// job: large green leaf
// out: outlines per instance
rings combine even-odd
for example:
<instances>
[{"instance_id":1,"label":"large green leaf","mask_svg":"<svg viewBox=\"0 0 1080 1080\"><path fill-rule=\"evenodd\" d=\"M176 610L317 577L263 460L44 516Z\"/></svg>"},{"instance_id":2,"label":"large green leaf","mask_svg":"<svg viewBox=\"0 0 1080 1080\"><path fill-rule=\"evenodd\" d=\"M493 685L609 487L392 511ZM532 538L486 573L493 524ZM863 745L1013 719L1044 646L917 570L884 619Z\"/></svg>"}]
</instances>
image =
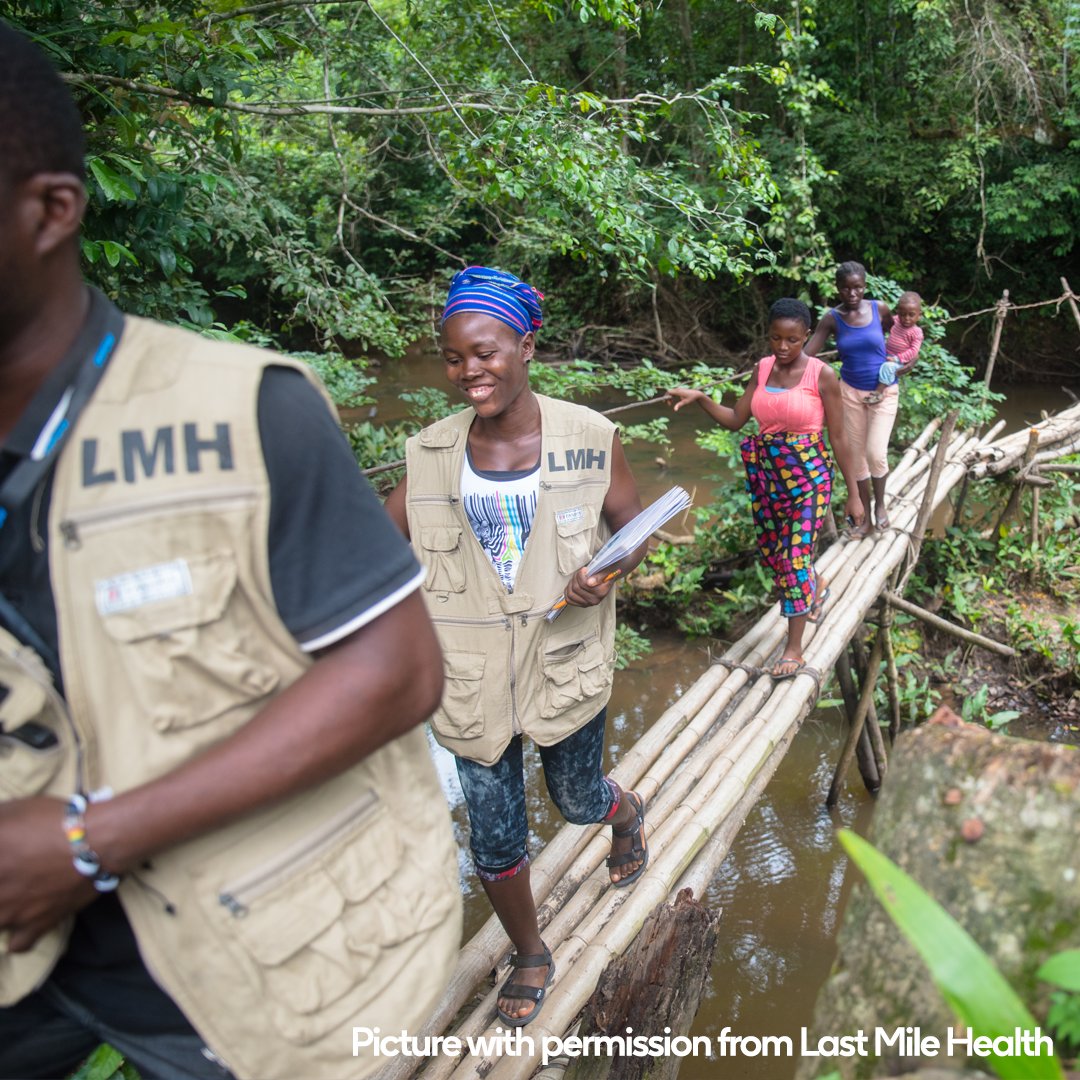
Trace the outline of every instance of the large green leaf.
<instances>
[{"instance_id":1,"label":"large green leaf","mask_svg":"<svg viewBox=\"0 0 1080 1080\"><path fill-rule=\"evenodd\" d=\"M1038 978L1066 990L1074 992L1080 992L1080 949L1071 949L1062 952L1048 959L1037 971Z\"/></svg>"},{"instance_id":2,"label":"large green leaf","mask_svg":"<svg viewBox=\"0 0 1080 1080\"><path fill-rule=\"evenodd\" d=\"M886 911L922 957L943 997L961 1021L976 1036L1012 1036L1017 1028L1032 1033L1038 1024L980 946L919 884L866 841L849 830L840 830L839 838L851 859L860 869ZM1063 1080L1062 1068L1056 1056L1044 1053L1039 1055L1008 1057L992 1054L985 1060L1003 1080Z\"/></svg>"},{"instance_id":3,"label":"large green leaf","mask_svg":"<svg viewBox=\"0 0 1080 1080\"><path fill-rule=\"evenodd\" d=\"M101 1044L92 1053L70 1080L112 1080L124 1064L125 1060L122 1054L112 1046L108 1044Z\"/></svg>"}]
</instances>

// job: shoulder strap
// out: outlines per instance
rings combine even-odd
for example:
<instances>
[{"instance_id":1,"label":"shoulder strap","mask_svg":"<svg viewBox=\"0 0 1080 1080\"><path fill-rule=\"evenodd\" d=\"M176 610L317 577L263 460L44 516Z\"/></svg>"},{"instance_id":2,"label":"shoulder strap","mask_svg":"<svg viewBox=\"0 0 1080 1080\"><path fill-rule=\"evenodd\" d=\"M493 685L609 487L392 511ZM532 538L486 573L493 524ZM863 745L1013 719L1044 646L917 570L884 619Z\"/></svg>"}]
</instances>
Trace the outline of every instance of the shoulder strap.
<instances>
[{"instance_id":1,"label":"shoulder strap","mask_svg":"<svg viewBox=\"0 0 1080 1080\"><path fill-rule=\"evenodd\" d=\"M817 390L820 373L822 369L825 365L823 361L816 357L808 356L806 367L800 385L811 385Z\"/></svg>"},{"instance_id":2,"label":"shoulder strap","mask_svg":"<svg viewBox=\"0 0 1080 1080\"><path fill-rule=\"evenodd\" d=\"M0 488L0 529L10 513L25 504L54 463L67 435L96 388L123 331L124 321L120 312L95 290L91 290L90 312L80 337L85 339L87 350L71 378L63 392L48 379L38 394L52 396L59 393L59 401L44 418L32 416L33 403L3 449L21 455Z\"/></svg>"}]
</instances>

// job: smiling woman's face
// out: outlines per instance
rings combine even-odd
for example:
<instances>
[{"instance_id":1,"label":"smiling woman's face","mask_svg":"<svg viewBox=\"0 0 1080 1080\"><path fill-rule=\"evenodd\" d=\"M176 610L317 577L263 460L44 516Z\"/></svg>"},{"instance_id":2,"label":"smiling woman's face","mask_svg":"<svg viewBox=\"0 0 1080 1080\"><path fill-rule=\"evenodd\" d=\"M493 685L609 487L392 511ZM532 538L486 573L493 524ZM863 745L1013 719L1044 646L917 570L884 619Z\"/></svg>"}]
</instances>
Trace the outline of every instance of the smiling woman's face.
<instances>
[{"instance_id":1,"label":"smiling woman's face","mask_svg":"<svg viewBox=\"0 0 1080 1080\"><path fill-rule=\"evenodd\" d=\"M440 341L447 377L451 383L461 391L481 417L496 417L506 411L528 387L528 363L534 352L534 336L531 332L523 336L501 321L481 312L463 312L453 316L442 325Z\"/></svg>"}]
</instances>

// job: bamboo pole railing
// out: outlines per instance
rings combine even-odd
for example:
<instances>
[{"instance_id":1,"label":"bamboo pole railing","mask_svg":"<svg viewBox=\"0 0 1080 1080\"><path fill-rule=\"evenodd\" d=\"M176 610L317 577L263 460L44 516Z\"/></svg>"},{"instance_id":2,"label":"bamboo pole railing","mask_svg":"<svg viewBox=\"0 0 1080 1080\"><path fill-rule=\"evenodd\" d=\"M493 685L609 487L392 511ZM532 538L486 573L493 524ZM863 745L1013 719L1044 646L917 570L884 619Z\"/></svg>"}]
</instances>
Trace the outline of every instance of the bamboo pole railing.
<instances>
[{"instance_id":1,"label":"bamboo pole railing","mask_svg":"<svg viewBox=\"0 0 1080 1080\"><path fill-rule=\"evenodd\" d=\"M604 862L610 841L602 826L564 826L532 864L532 884L545 941L554 953L558 972L541 1016L526 1030L539 1048L545 1036L561 1036L584 1005L605 965L628 946L653 908L687 885L699 894L716 873L747 813L777 768L800 725L816 701L821 673L831 669L912 549L911 535L920 516L937 509L972 466L1001 461L1013 452L1014 435L993 443L1002 422L980 437L968 432L946 434L945 450L933 456L927 448L941 424L936 419L902 455L889 479L891 529L887 533L831 547L818 559L817 572L828 579L834 593L820 624L810 629L804 654L809 668L780 683L760 670L781 646L786 628L775 607L709 667L622 758L612 775L623 787L638 790L648 802L650 867L631 890L610 889ZM508 941L494 916L463 948L448 990L420 1036L445 1032L457 1016L453 1032L461 1038L494 1033L495 988L476 1003L475 989L506 956ZM493 1059L441 1057L426 1062L424 1080L515 1080L532 1072L538 1062L526 1056ZM405 1080L424 1062L403 1057L395 1059L378 1074L378 1080ZM924 499L934 456L941 458L931 499ZM1068 423L1058 443L1069 439Z\"/></svg>"},{"instance_id":2,"label":"bamboo pole railing","mask_svg":"<svg viewBox=\"0 0 1080 1080\"><path fill-rule=\"evenodd\" d=\"M1020 463L1028 446L1029 439L1028 430L1038 430L1040 450L1034 460L1046 461L1080 450L1080 403L1025 429L1014 433L991 445L982 447L970 457L970 474L974 479L1002 474Z\"/></svg>"}]
</instances>

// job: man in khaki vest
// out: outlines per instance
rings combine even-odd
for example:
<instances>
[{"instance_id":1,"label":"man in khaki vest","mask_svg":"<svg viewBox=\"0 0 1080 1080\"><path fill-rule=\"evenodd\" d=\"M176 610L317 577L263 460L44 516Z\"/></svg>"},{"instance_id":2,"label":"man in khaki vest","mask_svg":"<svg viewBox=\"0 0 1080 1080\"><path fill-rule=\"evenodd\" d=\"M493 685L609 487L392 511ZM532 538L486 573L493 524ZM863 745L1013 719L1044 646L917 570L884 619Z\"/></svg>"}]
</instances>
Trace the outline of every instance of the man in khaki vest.
<instances>
[{"instance_id":1,"label":"man in khaki vest","mask_svg":"<svg viewBox=\"0 0 1080 1080\"><path fill-rule=\"evenodd\" d=\"M439 702L443 673L438 645L418 592L423 573L359 473L326 399L304 370L286 359L123 315L79 276L78 233L85 202L80 119L67 89L34 46L0 23L0 1077L65 1076L101 1041L112 1042L146 1077L364 1077L382 1062L355 1057L353 1028L416 1029L442 992L460 941L460 901L450 820L419 724Z\"/></svg>"}]
</instances>

